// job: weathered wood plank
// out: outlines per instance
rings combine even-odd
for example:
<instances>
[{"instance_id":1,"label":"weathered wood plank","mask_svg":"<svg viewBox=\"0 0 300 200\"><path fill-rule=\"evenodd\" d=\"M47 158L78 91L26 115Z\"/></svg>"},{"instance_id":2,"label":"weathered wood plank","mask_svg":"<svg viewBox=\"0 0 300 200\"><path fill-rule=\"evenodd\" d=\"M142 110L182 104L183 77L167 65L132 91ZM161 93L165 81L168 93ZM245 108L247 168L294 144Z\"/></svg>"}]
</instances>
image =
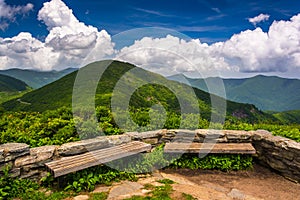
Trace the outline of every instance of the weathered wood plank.
<instances>
[{"instance_id":1,"label":"weathered wood plank","mask_svg":"<svg viewBox=\"0 0 300 200\"><path fill-rule=\"evenodd\" d=\"M69 173L78 171L86 168L91 167L102 164L139 153L151 150L151 146L152 145L137 141L132 142L128 143L103 149L93 151L78 155L63 158L59 160L49 162L45 164L47 169L54 177L58 177Z\"/></svg>"},{"instance_id":2,"label":"weathered wood plank","mask_svg":"<svg viewBox=\"0 0 300 200\"><path fill-rule=\"evenodd\" d=\"M167 143L164 148L164 152L169 153L202 153L223 154L255 154L256 152L255 148L253 147L251 143L215 143L217 144L209 143Z\"/></svg>"}]
</instances>

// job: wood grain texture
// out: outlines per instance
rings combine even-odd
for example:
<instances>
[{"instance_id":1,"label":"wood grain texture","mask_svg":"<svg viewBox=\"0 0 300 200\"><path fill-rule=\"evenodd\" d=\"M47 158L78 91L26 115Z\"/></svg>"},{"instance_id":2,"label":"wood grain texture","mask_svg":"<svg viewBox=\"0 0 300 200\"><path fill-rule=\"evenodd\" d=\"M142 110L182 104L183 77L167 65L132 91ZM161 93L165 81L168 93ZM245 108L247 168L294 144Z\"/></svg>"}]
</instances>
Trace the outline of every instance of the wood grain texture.
<instances>
[{"instance_id":1,"label":"wood grain texture","mask_svg":"<svg viewBox=\"0 0 300 200\"><path fill-rule=\"evenodd\" d=\"M255 154L256 152L255 148L253 147L251 143L215 143L217 144L209 143L167 143L164 148L164 152L167 153L202 153L223 154Z\"/></svg>"},{"instance_id":2,"label":"wood grain texture","mask_svg":"<svg viewBox=\"0 0 300 200\"><path fill-rule=\"evenodd\" d=\"M52 161L45 164L47 169L54 177L58 177L69 173L78 171L87 168L106 163L115 160L143 152L150 151L152 145L137 141L132 142L128 143L107 148L93 151L78 155L61 158L60 160Z\"/></svg>"}]
</instances>

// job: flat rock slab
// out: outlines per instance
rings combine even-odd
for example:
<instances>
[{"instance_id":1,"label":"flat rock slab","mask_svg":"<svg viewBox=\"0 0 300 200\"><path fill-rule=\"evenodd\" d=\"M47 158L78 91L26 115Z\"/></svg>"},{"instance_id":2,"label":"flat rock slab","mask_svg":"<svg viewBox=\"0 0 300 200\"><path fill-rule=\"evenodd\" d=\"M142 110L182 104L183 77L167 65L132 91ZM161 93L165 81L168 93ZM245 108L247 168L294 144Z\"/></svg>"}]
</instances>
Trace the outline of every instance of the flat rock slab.
<instances>
[{"instance_id":1,"label":"flat rock slab","mask_svg":"<svg viewBox=\"0 0 300 200\"><path fill-rule=\"evenodd\" d=\"M141 191L144 186L141 184L136 182L124 181L122 184L112 187L109 194L108 199L111 200L115 199L113 200L128 198L135 195L143 195L142 191Z\"/></svg>"},{"instance_id":2,"label":"flat rock slab","mask_svg":"<svg viewBox=\"0 0 300 200\"><path fill-rule=\"evenodd\" d=\"M58 151L59 155L66 156L81 154L86 152L105 148L121 144L130 142L132 138L128 135L114 135L112 136L102 136L91 139L82 140L80 141L67 143L60 146L57 151Z\"/></svg>"},{"instance_id":3,"label":"flat rock slab","mask_svg":"<svg viewBox=\"0 0 300 200\"><path fill-rule=\"evenodd\" d=\"M13 160L18 157L28 154L29 154L29 145L28 145L24 143L8 143L0 145L0 162L7 162Z\"/></svg>"},{"instance_id":4,"label":"flat rock slab","mask_svg":"<svg viewBox=\"0 0 300 200\"><path fill-rule=\"evenodd\" d=\"M54 155L55 149L58 147L54 145L48 145L50 146L45 146L33 148L30 149L30 155L24 156L16 159L15 162L15 166L18 167L41 162L48 160Z\"/></svg>"}]
</instances>

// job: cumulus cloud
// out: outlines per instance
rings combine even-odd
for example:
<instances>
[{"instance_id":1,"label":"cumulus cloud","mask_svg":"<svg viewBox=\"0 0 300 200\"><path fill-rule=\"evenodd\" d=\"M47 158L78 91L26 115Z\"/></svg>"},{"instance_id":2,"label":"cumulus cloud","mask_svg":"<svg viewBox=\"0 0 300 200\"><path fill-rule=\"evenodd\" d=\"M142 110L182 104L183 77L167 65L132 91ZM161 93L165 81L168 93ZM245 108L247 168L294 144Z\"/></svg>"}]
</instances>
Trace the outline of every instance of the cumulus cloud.
<instances>
[{"instance_id":1,"label":"cumulus cloud","mask_svg":"<svg viewBox=\"0 0 300 200\"><path fill-rule=\"evenodd\" d=\"M258 23L269 20L270 15L266 14L261 14L257 16L252 18L248 18L248 21L254 25L255 27Z\"/></svg>"},{"instance_id":2,"label":"cumulus cloud","mask_svg":"<svg viewBox=\"0 0 300 200\"><path fill-rule=\"evenodd\" d=\"M99 31L94 27L86 25L78 20L74 15L72 10L68 8L66 4L60 0L53 0L44 4L38 15L38 20L42 21L47 27L49 33L45 39L44 43L32 37L31 33L23 33L11 38L0 38L0 65L2 69L14 67L31 68L42 70L61 69L69 67L78 67L90 62L104 58L114 52L114 46L109 35L105 30Z\"/></svg>"},{"instance_id":3,"label":"cumulus cloud","mask_svg":"<svg viewBox=\"0 0 300 200\"><path fill-rule=\"evenodd\" d=\"M122 48L116 58L125 61L130 62L147 69L156 72L166 75L188 72L200 72L200 75L204 76L208 73L215 73L219 69L229 67L222 58L218 57L214 57L210 52L209 46L205 43L201 43L199 39L192 40L188 41L169 35L165 36L167 37L161 38L157 38L145 37L140 40L135 41L135 42L132 46Z\"/></svg>"},{"instance_id":4,"label":"cumulus cloud","mask_svg":"<svg viewBox=\"0 0 300 200\"><path fill-rule=\"evenodd\" d=\"M233 36L228 40L224 42L220 42L209 45L205 43L201 43L199 39L187 41L170 35L163 38L154 38L146 37L136 41L132 46L122 48L117 58L146 68L164 74L188 72L195 70L205 75L213 75L217 72L229 74L231 73L245 73L254 72L258 73L279 72L286 72L293 70L300 70L300 13L287 21L274 21L269 28L268 32L264 32L260 27L253 30L247 30ZM193 65L188 64L190 61Z\"/></svg>"},{"instance_id":5,"label":"cumulus cloud","mask_svg":"<svg viewBox=\"0 0 300 200\"><path fill-rule=\"evenodd\" d=\"M233 36L225 42L216 43L211 46L212 50L221 57L223 57L229 65L238 67L239 71L244 72L286 72L290 69L300 69L300 59L299 55L300 51L300 13L299 15L294 16L288 21L274 21L270 27L268 32L263 32L261 28L257 28L254 30L247 30Z\"/></svg>"},{"instance_id":6,"label":"cumulus cloud","mask_svg":"<svg viewBox=\"0 0 300 200\"><path fill-rule=\"evenodd\" d=\"M96 59L100 59L104 57L113 53L113 46L110 35L104 30L99 32L98 29L92 26L88 26L78 20L74 15L72 10L66 6L66 4L60 0L53 0L50 2L46 2L43 7L38 14L38 19L44 22L48 29L49 33L45 40L46 45L52 47L54 51L60 53L60 59L58 63L62 67L66 65L78 64L83 62L83 59L86 62L90 62ZM93 54L93 56L88 54Z\"/></svg>"},{"instance_id":7,"label":"cumulus cloud","mask_svg":"<svg viewBox=\"0 0 300 200\"><path fill-rule=\"evenodd\" d=\"M50 47L46 47L45 44L32 37L33 36L29 33L20 32L17 36L10 38L0 38L0 65L2 69L9 68L32 68L34 65L34 68L42 70L51 70L51 66L54 66L57 59L59 55L56 53L54 53Z\"/></svg>"},{"instance_id":8,"label":"cumulus cloud","mask_svg":"<svg viewBox=\"0 0 300 200\"><path fill-rule=\"evenodd\" d=\"M6 3L4 0L0 0L0 11L1 9L0 16L0 28L1 30L5 30L9 25L9 22L11 22L15 21L16 17L16 15L23 15L27 13L33 9L33 4L29 3L23 6L11 6L7 4Z\"/></svg>"},{"instance_id":9,"label":"cumulus cloud","mask_svg":"<svg viewBox=\"0 0 300 200\"><path fill-rule=\"evenodd\" d=\"M43 8L38 12L38 19L43 22L47 26L49 33L43 42L35 38L29 33L21 33L14 37L8 38L0 38L0 68L2 69L18 67L44 70L61 69L69 67L78 67L93 61L102 59L113 56L117 59L132 63L149 70L163 74L168 75L179 73L188 73L199 72L204 76L216 76L218 72L227 74L240 73L257 72L261 73L268 72L283 72L300 71L300 14L294 16L289 20L283 21L274 21L270 26L268 31L263 31L260 27L253 30L246 30L234 35L226 41L210 44L203 43L198 39L183 39L170 35L161 38L145 37L135 41L133 45L127 46L117 51L114 47L111 37L104 29L100 31L95 27L84 24L77 19L70 8L60 0L53 0L44 4ZM252 23L259 23L264 17L252 19Z\"/></svg>"}]
</instances>

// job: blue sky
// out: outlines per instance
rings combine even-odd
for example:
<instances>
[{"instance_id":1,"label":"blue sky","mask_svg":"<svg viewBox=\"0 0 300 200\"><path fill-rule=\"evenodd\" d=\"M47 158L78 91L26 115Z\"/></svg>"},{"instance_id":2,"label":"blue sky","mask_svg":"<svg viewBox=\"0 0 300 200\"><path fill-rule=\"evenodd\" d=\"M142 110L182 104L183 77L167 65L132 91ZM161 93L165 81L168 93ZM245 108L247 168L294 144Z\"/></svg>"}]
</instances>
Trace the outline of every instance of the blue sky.
<instances>
[{"instance_id":1,"label":"blue sky","mask_svg":"<svg viewBox=\"0 0 300 200\"><path fill-rule=\"evenodd\" d=\"M199 57L210 57L211 66L197 62L197 70L206 70L208 75L215 70L220 71L223 76L251 76L257 74L275 75L300 78L299 72L300 64L300 40L297 36L300 32L297 17L300 12L300 1L288 0L266 0L262 1L246 0L188 0L184 1L172 0L151 1L147 0L132 1L126 0L92 1L52 0L48 7L42 4L49 1L31 0L0 0L0 5L7 9L7 13L0 13L0 61L0 68L4 69L13 67L22 68L31 68L41 70L61 69L69 67L78 67L84 64L77 59L80 53L81 60L91 61L90 57L96 60L104 58L124 52L132 47L134 40L141 40L134 46L152 46L162 48L160 44L172 41L172 48L177 45L182 49L193 46L193 43L183 44L175 38L184 38L194 39L198 45ZM120 58L146 68L150 66L149 59L143 63L144 58L139 58L134 55L127 56L121 55ZM160 31L160 29L148 32L142 29L124 34L124 31L145 27L155 27L171 29L171 31ZM174 73L193 73L189 67L180 65L170 70ZM154 57L162 65L171 58L168 54L166 58ZM46 61L37 60L42 55L51 55L51 60ZM120 33L124 41L117 41L115 35ZM78 37L78 43L76 52L73 38ZM143 40L145 36L153 37L151 41ZM187 58L191 60L198 55L191 56L183 54ZM62 19L57 21L57 17L73 19L69 21ZM256 48L261 44L262 48L256 52ZM6 43L13 44L11 48L7 47ZM56 5L60 5L58 9L52 9ZM69 42L66 46L66 41L72 41L73 47ZM250 41L257 38L255 44ZM168 50L171 46L162 46ZM168 37L167 34L173 35L174 38ZM154 38L161 39L155 43ZM157 69L163 73L167 70ZM287 42L290 37L293 41ZM21 32L29 34L20 35ZM54 18L51 13L55 13ZM284 33L279 32L284 29ZM279 39L283 43L278 43ZM184 36L180 37L181 32Z\"/></svg>"},{"instance_id":2,"label":"blue sky","mask_svg":"<svg viewBox=\"0 0 300 200\"><path fill-rule=\"evenodd\" d=\"M137 1L131 0L122 0L96 1L90 0L84 1L64 0L67 6L71 8L78 19L86 24L97 27L99 30L104 29L109 33L113 35L133 28L152 27L160 27L173 29L187 35L192 38L199 38L204 42L210 43L218 41L223 41L229 38L234 34L247 29L254 29L254 26L246 20L262 13L270 14L270 19L266 22L258 24L264 31L268 29L273 20L287 20L294 15L300 12L300 1L288 0L264 0L260 1L246 0L191 0L187 1L173 0L154 1L146 0L141 0ZM34 9L24 16L18 16L16 21L11 23L8 28L0 32L0 37L10 37L16 35L22 31L31 32L33 36L42 39L48 34L46 26L41 22L37 20L37 13L42 7L45 1L37 0L5 0L8 5L24 5L31 2L34 6Z\"/></svg>"}]
</instances>

